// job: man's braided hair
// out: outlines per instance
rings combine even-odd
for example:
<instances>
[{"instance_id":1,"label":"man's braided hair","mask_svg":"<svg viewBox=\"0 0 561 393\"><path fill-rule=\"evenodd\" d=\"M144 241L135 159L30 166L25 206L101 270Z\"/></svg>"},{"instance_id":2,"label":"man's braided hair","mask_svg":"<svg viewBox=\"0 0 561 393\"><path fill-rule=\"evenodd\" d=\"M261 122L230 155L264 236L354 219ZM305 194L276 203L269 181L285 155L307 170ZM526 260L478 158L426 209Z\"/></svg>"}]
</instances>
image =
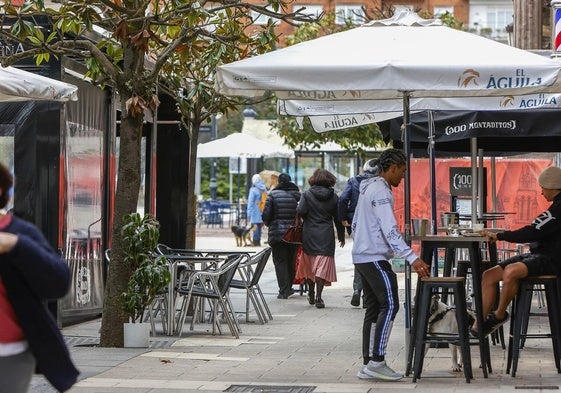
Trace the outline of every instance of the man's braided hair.
<instances>
[{"instance_id":1,"label":"man's braided hair","mask_svg":"<svg viewBox=\"0 0 561 393\"><path fill-rule=\"evenodd\" d=\"M406 165L406 157L404 153L400 150L396 149L388 149L383 151L380 156L376 159L372 159L367 162L364 167L364 171L366 171L378 176L379 175L387 170L391 165L395 164L400 165Z\"/></svg>"}]
</instances>

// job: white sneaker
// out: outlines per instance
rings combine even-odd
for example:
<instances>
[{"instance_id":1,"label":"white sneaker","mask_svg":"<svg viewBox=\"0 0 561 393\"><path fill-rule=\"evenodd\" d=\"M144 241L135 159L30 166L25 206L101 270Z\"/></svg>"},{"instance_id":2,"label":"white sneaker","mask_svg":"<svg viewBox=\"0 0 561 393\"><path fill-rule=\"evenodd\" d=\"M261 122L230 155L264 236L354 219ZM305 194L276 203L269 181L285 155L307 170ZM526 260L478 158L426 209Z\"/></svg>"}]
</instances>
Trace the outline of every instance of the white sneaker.
<instances>
[{"instance_id":1,"label":"white sneaker","mask_svg":"<svg viewBox=\"0 0 561 393\"><path fill-rule=\"evenodd\" d=\"M358 377L366 380L359 375L366 375L370 377L369 379L375 379L387 381L398 381L403 378L403 374L397 373L388 366L385 361L379 364L380 365L376 365L371 360L367 365L363 366L363 367L359 373Z\"/></svg>"},{"instance_id":2,"label":"white sneaker","mask_svg":"<svg viewBox=\"0 0 561 393\"><path fill-rule=\"evenodd\" d=\"M368 367L365 365L363 365L361 369L357 374L357 377L360 379L366 380L370 380L377 379L369 374L364 370Z\"/></svg>"}]
</instances>

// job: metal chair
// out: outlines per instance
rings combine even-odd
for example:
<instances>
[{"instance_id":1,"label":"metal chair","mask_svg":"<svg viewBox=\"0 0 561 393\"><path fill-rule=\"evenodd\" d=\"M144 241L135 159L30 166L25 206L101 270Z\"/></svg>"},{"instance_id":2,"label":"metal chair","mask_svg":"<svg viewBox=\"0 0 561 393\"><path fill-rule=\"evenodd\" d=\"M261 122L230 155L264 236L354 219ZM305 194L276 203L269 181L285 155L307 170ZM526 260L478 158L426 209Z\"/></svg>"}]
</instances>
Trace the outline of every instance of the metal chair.
<instances>
[{"instance_id":1,"label":"metal chair","mask_svg":"<svg viewBox=\"0 0 561 393\"><path fill-rule=\"evenodd\" d=\"M190 302L193 297L210 300L211 308L210 320L213 325L212 334L216 334L216 329L222 334L218 318L217 318L219 306L223 316L227 323L231 333L234 337L239 338L240 331L229 296L229 290L231 282L244 255L229 255L221 265L216 269L208 269L190 272L186 285L181 285L177 291L178 295L183 297L176 334L181 337ZM197 315L197 310L201 302L196 300L193 315ZM190 329L194 329L195 316L193 317Z\"/></svg>"},{"instance_id":2,"label":"metal chair","mask_svg":"<svg viewBox=\"0 0 561 393\"><path fill-rule=\"evenodd\" d=\"M259 285L259 281L268 261L272 251L272 247L267 247L249 258L247 258L240 263L238 270L241 279L233 279L230 285L231 288L242 289L246 289L246 322L250 322L249 317L249 303L251 302L262 325L272 319L273 317Z\"/></svg>"}]
</instances>

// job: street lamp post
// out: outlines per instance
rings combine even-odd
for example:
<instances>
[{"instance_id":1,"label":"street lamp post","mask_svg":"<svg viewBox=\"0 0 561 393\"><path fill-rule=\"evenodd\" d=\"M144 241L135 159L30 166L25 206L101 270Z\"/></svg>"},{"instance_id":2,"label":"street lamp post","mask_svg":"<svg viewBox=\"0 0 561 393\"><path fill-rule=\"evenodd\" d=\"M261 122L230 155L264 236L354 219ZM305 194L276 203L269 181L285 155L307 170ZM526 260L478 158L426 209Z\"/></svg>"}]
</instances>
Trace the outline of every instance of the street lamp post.
<instances>
[{"instance_id":1,"label":"street lamp post","mask_svg":"<svg viewBox=\"0 0 561 393\"><path fill-rule=\"evenodd\" d=\"M211 170L209 187L210 189L210 195L212 201L216 200L217 183L216 178L216 159L212 157L211 164ZM216 140L216 116L212 114L211 124L210 137L211 141Z\"/></svg>"}]
</instances>

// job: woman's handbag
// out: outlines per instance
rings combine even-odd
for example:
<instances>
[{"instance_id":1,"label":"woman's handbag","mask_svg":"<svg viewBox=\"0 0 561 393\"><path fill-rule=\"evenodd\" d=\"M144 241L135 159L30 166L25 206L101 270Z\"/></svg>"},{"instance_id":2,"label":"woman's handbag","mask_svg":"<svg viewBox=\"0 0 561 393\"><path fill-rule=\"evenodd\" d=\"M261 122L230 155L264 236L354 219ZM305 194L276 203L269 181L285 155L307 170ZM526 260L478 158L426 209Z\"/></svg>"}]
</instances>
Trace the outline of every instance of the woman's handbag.
<instances>
[{"instance_id":1,"label":"woman's handbag","mask_svg":"<svg viewBox=\"0 0 561 393\"><path fill-rule=\"evenodd\" d=\"M303 225L298 214L296 214L295 218L293 223L283 235L283 241L288 243L297 244L302 244L302 239Z\"/></svg>"}]
</instances>

